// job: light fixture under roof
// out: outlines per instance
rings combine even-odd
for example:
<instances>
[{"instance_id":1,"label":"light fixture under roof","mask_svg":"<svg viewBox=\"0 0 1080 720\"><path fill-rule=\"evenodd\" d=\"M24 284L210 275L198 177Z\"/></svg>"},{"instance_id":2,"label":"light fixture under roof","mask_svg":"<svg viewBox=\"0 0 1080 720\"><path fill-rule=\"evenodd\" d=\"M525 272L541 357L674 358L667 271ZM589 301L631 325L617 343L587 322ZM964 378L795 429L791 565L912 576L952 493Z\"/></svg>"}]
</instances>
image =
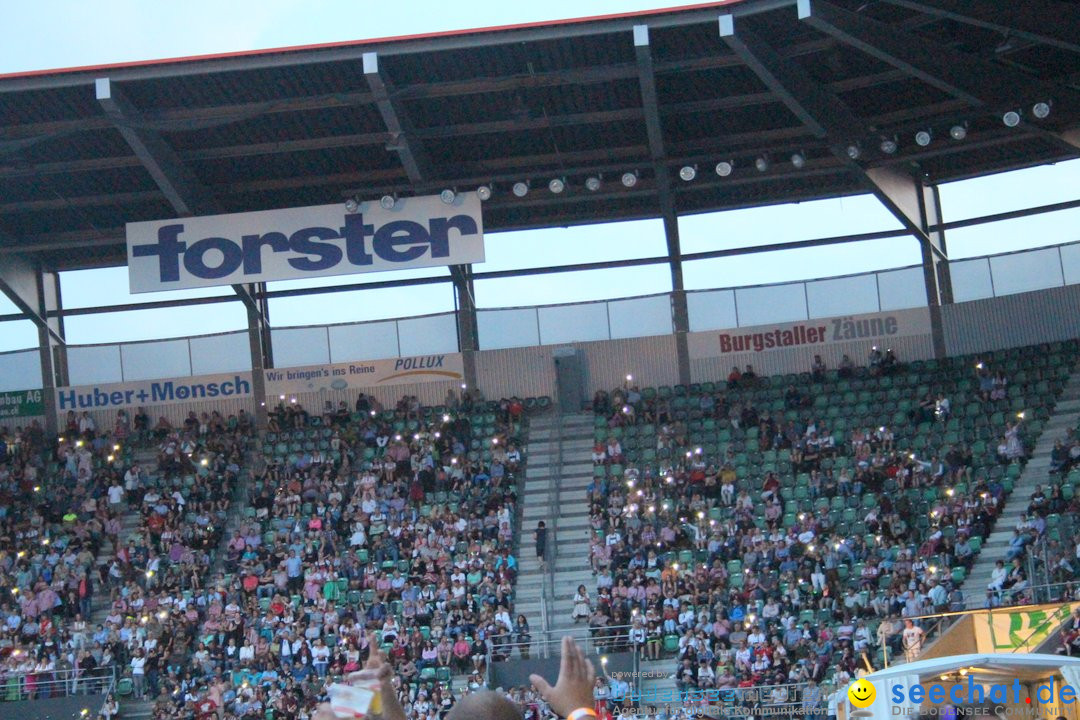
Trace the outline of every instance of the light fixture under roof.
<instances>
[{"instance_id":1,"label":"light fixture under roof","mask_svg":"<svg viewBox=\"0 0 1080 720\"><path fill-rule=\"evenodd\" d=\"M563 192L566 186L564 180L560 178L554 178L549 181L548 186L550 192L554 194L559 194Z\"/></svg>"},{"instance_id":2,"label":"light fixture under roof","mask_svg":"<svg viewBox=\"0 0 1080 720\"><path fill-rule=\"evenodd\" d=\"M861 155L861 148L858 143L852 143L847 146L846 151L847 156L852 160L857 160Z\"/></svg>"},{"instance_id":3,"label":"light fixture under roof","mask_svg":"<svg viewBox=\"0 0 1080 720\"><path fill-rule=\"evenodd\" d=\"M760 172L764 172L768 170L769 166L768 159L764 156L759 156L755 161L755 168Z\"/></svg>"},{"instance_id":4,"label":"light fixture under roof","mask_svg":"<svg viewBox=\"0 0 1080 720\"><path fill-rule=\"evenodd\" d=\"M354 213L358 210L359 204L356 198L348 198L344 203L346 211L349 213Z\"/></svg>"},{"instance_id":5,"label":"light fixture under roof","mask_svg":"<svg viewBox=\"0 0 1080 720\"><path fill-rule=\"evenodd\" d=\"M965 124L955 124L950 129L950 137L954 140L962 140L966 138L967 134L967 128Z\"/></svg>"},{"instance_id":6,"label":"light fixture under roof","mask_svg":"<svg viewBox=\"0 0 1080 720\"><path fill-rule=\"evenodd\" d=\"M1012 128L1017 127L1020 123L1021 119L1020 112L1016 110L1010 110L1002 115L1002 120L1005 126Z\"/></svg>"},{"instance_id":7,"label":"light fixture under roof","mask_svg":"<svg viewBox=\"0 0 1080 720\"><path fill-rule=\"evenodd\" d=\"M882 153L889 155L895 154L898 149L898 144L895 138L886 137L881 140L880 149Z\"/></svg>"},{"instance_id":8,"label":"light fixture under roof","mask_svg":"<svg viewBox=\"0 0 1080 720\"><path fill-rule=\"evenodd\" d=\"M602 182L600 176L591 176L586 179L585 184L586 189L591 192L595 192L599 190L601 186Z\"/></svg>"},{"instance_id":9,"label":"light fixture under roof","mask_svg":"<svg viewBox=\"0 0 1080 720\"><path fill-rule=\"evenodd\" d=\"M396 198L390 194L386 194L381 197L379 203L382 208L386 210L391 210L395 207L396 203Z\"/></svg>"},{"instance_id":10,"label":"light fixture under roof","mask_svg":"<svg viewBox=\"0 0 1080 720\"><path fill-rule=\"evenodd\" d=\"M686 182L690 182L696 178L697 170L695 166L685 165L679 171L679 177Z\"/></svg>"},{"instance_id":11,"label":"light fixture under roof","mask_svg":"<svg viewBox=\"0 0 1080 720\"><path fill-rule=\"evenodd\" d=\"M622 174L621 179L622 185L627 188L632 188L638 183L638 175L636 171L629 171Z\"/></svg>"},{"instance_id":12,"label":"light fixture under roof","mask_svg":"<svg viewBox=\"0 0 1080 720\"><path fill-rule=\"evenodd\" d=\"M918 146L923 147L929 146L932 140L932 134L930 130L926 129L918 131L915 135L915 141Z\"/></svg>"},{"instance_id":13,"label":"light fixture under roof","mask_svg":"<svg viewBox=\"0 0 1080 720\"><path fill-rule=\"evenodd\" d=\"M512 187L512 191L515 196L519 198L525 197L529 191L529 185L527 181L517 181Z\"/></svg>"},{"instance_id":14,"label":"light fixture under roof","mask_svg":"<svg viewBox=\"0 0 1080 720\"><path fill-rule=\"evenodd\" d=\"M480 185L477 189L477 194L478 198L482 201L486 201L490 199L492 195L492 189L490 185Z\"/></svg>"},{"instance_id":15,"label":"light fixture under roof","mask_svg":"<svg viewBox=\"0 0 1080 720\"><path fill-rule=\"evenodd\" d=\"M1051 111L1051 106L1049 102L1037 102L1032 109L1032 113L1034 117L1041 120L1047 118Z\"/></svg>"},{"instance_id":16,"label":"light fixture under roof","mask_svg":"<svg viewBox=\"0 0 1080 720\"><path fill-rule=\"evenodd\" d=\"M441 201L445 204L449 205L453 204L456 198L456 192L452 189L448 188L441 191L440 196Z\"/></svg>"},{"instance_id":17,"label":"light fixture under roof","mask_svg":"<svg viewBox=\"0 0 1080 720\"><path fill-rule=\"evenodd\" d=\"M727 177L731 175L733 171L733 163L729 161L721 161L716 164L715 169L716 174L721 177Z\"/></svg>"},{"instance_id":18,"label":"light fixture under roof","mask_svg":"<svg viewBox=\"0 0 1080 720\"><path fill-rule=\"evenodd\" d=\"M797 152L792 154L790 159L792 166L797 169L801 169L805 166L806 160L805 155L801 153Z\"/></svg>"}]
</instances>

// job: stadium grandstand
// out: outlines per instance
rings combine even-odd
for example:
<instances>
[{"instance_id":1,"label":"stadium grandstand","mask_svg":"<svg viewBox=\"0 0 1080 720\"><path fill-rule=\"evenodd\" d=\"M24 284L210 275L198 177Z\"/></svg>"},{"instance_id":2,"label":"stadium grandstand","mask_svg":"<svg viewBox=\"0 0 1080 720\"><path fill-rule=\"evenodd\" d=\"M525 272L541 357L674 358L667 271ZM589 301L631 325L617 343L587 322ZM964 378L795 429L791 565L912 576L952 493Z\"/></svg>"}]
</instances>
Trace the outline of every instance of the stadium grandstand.
<instances>
[{"instance_id":1,"label":"stadium grandstand","mask_svg":"<svg viewBox=\"0 0 1080 720\"><path fill-rule=\"evenodd\" d=\"M946 240L1039 218L1073 227L1080 185L1055 188L1064 198L949 220L943 187L1080 159L1080 8L1057 0L987 3L946 0L734 0L613 16L209 56L0 75L0 288L6 301L0 336L37 339L0 353L0 713L3 717L321 720L330 685L366 667L393 670L382 696L387 720L441 720L467 695L498 688L528 720L567 714L529 675L553 678L571 636L596 666L595 709L601 715L837 715L851 680L951 670L945 656L1032 652L1030 682L1054 675L1053 653L1080 654L1080 246L1034 237L1019 251L951 257ZM549 254L510 268L485 269L485 255L516 232L648 220L663 252L566 263ZM890 225L779 242L721 239L724 216L839 199L872 203ZM664 292L523 307L487 307L476 298L490 283L541 283L550 290L638 267L662 272ZM871 242L909 249L918 264L754 286L715 262L797 263L802 251L837 258ZM72 276L127 268L125 300L66 304ZM71 327L87 318L151 326L149 340L69 344ZM453 309L397 318L387 292L445 288ZM722 703L658 701L658 696L735 689ZM688 223L705 223L711 240L688 253L682 244ZM173 319L198 327L240 318L227 332L177 333ZM303 301L309 324L280 323L275 313ZM93 276L94 296L115 297L104 274Z\"/></svg>"}]
</instances>

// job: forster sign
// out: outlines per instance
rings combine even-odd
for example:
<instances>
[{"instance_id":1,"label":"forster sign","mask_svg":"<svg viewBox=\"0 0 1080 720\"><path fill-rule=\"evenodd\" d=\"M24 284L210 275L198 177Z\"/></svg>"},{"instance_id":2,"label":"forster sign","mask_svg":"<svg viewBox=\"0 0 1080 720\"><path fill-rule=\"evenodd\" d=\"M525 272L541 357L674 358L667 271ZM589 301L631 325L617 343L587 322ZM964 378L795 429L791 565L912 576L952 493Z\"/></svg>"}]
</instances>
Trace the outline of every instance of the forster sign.
<instances>
[{"instance_id":1,"label":"forster sign","mask_svg":"<svg viewBox=\"0 0 1080 720\"><path fill-rule=\"evenodd\" d=\"M383 209L378 203L363 203L351 214L343 204L133 223L126 225L130 290L134 293L360 273L473 263L484 261L481 204L475 193L462 193L447 205L437 195L400 199L392 210Z\"/></svg>"}]
</instances>

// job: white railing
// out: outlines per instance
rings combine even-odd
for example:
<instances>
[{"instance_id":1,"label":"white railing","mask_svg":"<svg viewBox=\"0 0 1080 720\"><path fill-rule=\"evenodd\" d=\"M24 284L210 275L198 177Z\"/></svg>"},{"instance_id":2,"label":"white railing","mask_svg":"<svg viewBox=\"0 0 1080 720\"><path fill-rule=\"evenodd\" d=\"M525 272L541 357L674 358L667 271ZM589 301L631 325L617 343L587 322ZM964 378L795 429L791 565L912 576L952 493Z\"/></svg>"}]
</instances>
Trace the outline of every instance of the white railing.
<instances>
[{"instance_id":1,"label":"white railing","mask_svg":"<svg viewBox=\"0 0 1080 720\"><path fill-rule=\"evenodd\" d=\"M865 273L765 285L686 291L690 331L704 331L923 307L927 299L920 265ZM670 293L580 303L477 310L479 349L485 350L668 335L673 332ZM275 364L282 367L453 352L459 347L454 312L423 316L344 324L274 328ZM154 341L68 346L68 362L73 384L105 383L250 370L250 349L246 331ZM1080 241L1028 250L950 261L954 302L964 302L1080 283ZM26 379L41 377L37 349L0 353L0 390L25 389L6 384L26 385Z\"/></svg>"}]
</instances>

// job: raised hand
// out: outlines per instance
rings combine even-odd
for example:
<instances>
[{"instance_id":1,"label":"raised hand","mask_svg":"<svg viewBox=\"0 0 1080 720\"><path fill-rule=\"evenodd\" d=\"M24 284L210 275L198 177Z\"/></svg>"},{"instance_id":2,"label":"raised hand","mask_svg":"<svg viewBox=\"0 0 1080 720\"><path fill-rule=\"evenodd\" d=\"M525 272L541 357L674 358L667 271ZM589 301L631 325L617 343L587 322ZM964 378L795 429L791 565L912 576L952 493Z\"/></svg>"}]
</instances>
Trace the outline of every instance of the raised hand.
<instances>
[{"instance_id":1,"label":"raised hand","mask_svg":"<svg viewBox=\"0 0 1080 720\"><path fill-rule=\"evenodd\" d=\"M537 674L529 675L534 688L558 715L565 717L576 709L584 707L592 708L594 704L593 689L596 677L594 667L571 637L567 636L562 639L562 648L560 670L556 684L553 688L544 678Z\"/></svg>"},{"instance_id":2,"label":"raised hand","mask_svg":"<svg viewBox=\"0 0 1080 720\"><path fill-rule=\"evenodd\" d=\"M406 715L398 700L393 683L393 670L385 654L380 650L377 638L374 633L369 631L367 638L369 650L369 657L362 670L349 674L345 680L347 684L362 684L376 691L377 695L370 709L370 714L374 716L379 715L385 720L406 720ZM327 702L321 705L311 720L338 720Z\"/></svg>"}]
</instances>

